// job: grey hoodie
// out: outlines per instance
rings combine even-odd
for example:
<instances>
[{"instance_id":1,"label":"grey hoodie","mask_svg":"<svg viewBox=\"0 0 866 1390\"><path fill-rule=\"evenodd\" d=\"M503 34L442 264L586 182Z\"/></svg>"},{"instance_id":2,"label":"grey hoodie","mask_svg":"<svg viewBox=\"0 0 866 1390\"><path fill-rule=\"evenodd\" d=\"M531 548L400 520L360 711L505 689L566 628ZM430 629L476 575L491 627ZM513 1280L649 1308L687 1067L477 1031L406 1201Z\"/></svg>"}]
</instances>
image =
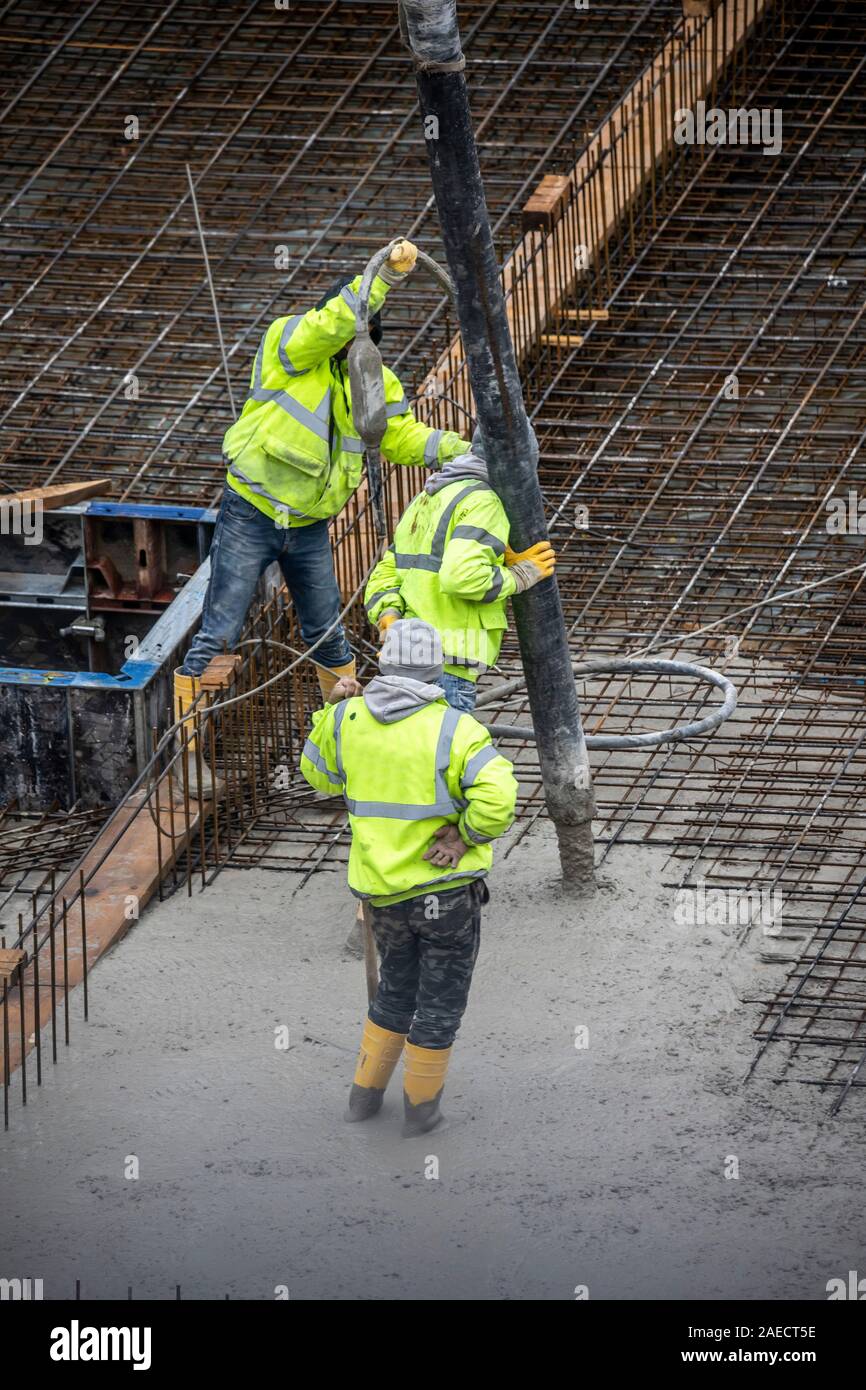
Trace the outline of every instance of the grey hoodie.
<instances>
[{"instance_id":1,"label":"grey hoodie","mask_svg":"<svg viewBox=\"0 0 866 1390\"><path fill-rule=\"evenodd\" d=\"M371 714L381 723L393 723L403 719L429 703L444 698L444 691L438 686L404 676L376 676L363 691L363 698Z\"/></svg>"},{"instance_id":2,"label":"grey hoodie","mask_svg":"<svg viewBox=\"0 0 866 1390\"><path fill-rule=\"evenodd\" d=\"M487 465L483 458L473 450L459 455L443 464L441 469L429 477L425 484L425 491L431 496L450 484L462 480L470 481L478 480L489 484Z\"/></svg>"}]
</instances>

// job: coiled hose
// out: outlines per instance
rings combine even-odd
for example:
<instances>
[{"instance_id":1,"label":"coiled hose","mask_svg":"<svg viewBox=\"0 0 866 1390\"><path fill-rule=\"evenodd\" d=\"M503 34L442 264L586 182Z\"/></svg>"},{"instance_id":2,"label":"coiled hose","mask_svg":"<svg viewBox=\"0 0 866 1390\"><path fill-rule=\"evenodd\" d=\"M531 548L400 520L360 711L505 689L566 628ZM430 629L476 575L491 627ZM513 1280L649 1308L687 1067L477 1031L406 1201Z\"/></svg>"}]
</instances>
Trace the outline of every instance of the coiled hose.
<instances>
[{"instance_id":1,"label":"coiled hose","mask_svg":"<svg viewBox=\"0 0 866 1390\"><path fill-rule=\"evenodd\" d=\"M735 712L737 701L736 688L727 677L706 667L687 662L649 658L645 659L597 659L574 664L573 669L576 678L598 675L647 674L672 675L691 678L714 686L723 692L724 700L711 714L701 719L661 731L635 734L591 734L584 737L587 748L604 750L645 749L701 737L713 731ZM494 737L534 741L534 729L528 725L503 724L496 722L485 726ZM517 677L480 694L477 704L479 709L519 689L525 682L525 677Z\"/></svg>"}]
</instances>

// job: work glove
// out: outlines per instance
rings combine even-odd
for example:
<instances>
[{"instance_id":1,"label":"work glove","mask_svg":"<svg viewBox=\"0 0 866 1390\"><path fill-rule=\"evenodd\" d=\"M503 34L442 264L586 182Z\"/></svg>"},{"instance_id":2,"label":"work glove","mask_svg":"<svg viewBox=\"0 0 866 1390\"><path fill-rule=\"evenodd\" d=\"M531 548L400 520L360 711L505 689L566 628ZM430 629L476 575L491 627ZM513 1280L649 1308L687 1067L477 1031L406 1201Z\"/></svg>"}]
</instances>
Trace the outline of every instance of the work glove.
<instances>
[{"instance_id":1,"label":"work glove","mask_svg":"<svg viewBox=\"0 0 866 1390\"><path fill-rule=\"evenodd\" d=\"M522 561L531 560L543 568L543 561L547 561L549 569L545 577L552 573L555 563L555 553L549 540L539 542L521 552L516 552L506 545L505 552L505 564L510 567Z\"/></svg>"},{"instance_id":2,"label":"work glove","mask_svg":"<svg viewBox=\"0 0 866 1390\"><path fill-rule=\"evenodd\" d=\"M457 867L462 857L467 851L467 846L463 840L456 826L448 824L440 827L435 833L434 839L423 858L438 867Z\"/></svg>"},{"instance_id":3,"label":"work glove","mask_svg":"<svg viewBox=\"0 0 866 1390\"><path fill-rule=\"evenodd\" d=\"M416 246L408 240L402 239L394 244L385 263L380 270L380 274L385 281L390 284L396 283L397 278L401 278L413 270L417 260L418 251Z\"/></svg>"},{"instance_id":4,"label":"work glove","mask_svg":"<svg viewBox=\"0 0 866 1390\"><path fill-rule=\"evenodd\" d=\"M505 554L506 565L516 581L516 592L521 594L554 573L556 557L555 552L549 541L542 541L521 552L516 552L507 547Z\"/></svg>"},{"instance_id":5,"label":"work glove","mask_svg":"<svg viewBox=\"0 0 866 1390\"><path fill-rule=\"evenodd\" d=\"M377 624L380 641L384 641L387 632L391 625L400 618L400 614L396 612L387 612L382 614Z\"/></svg>"}]
</instances>

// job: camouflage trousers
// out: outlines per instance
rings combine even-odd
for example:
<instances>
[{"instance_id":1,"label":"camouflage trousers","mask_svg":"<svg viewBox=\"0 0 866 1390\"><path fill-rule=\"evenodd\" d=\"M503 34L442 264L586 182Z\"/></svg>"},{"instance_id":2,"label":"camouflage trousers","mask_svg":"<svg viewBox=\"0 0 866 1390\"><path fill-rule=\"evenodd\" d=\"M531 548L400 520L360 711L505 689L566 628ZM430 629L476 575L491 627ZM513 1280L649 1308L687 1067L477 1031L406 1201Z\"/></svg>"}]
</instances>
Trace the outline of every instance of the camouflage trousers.
<instances>
[{"instance_id":1,"label":"camouflage trousers","mask_svg":"<svg viewBox=\"0 0 866 1390\"><path fill-rule=\"evenodd\" d=\"M490 898L484 880L476 880L464 887L435 894L418 895L387 907L371 907L372 927L380 958L380 983L368 1017L383 1029L408 1035L408 1040L416 1046L440 1050L452 1045L467 1004L474 967L480 944L481 906Z\"/></svg>"}]
</instances>

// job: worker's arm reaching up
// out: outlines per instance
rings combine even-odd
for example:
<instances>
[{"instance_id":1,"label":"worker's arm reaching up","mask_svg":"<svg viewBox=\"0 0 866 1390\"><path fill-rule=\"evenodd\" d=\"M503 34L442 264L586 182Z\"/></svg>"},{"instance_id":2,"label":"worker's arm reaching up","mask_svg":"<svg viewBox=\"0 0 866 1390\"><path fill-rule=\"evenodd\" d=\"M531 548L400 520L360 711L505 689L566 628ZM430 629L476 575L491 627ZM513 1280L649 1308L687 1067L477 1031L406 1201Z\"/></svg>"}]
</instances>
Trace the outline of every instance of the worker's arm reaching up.
<instances>
[{"instance_id":1,"label":"worker's arm reaching up","mask_svg":"<svg viewBox=\"0 0 866 1390\"><path fill-rule=\"evenodd\" d=\"M401 579L397 573L394 546L390 545L368 578L364 599L365 608L370 622L382 631L386 630L390 623L403 616L406 607L401 595Z\"/></svg>"},{"instance_id":2,"label":"worker's arm reaching up","mask_svg":"<svg viewBox=\"0 0 866 1390\"><path fill-rule=\"evenodd\" d=\"M336 354L355 337L355 304L362 277L358 275L321 308L313 308L307 312L277 319L270 326L265 337L264 364L264 386L272 388L285 383ZM381 273L374 279L370 294L369 309L371 316L381 308L393 280Z\"/></svg>"},{"instance_id":3,"label":"worker's arm reaching up","mask_svg":"<svg viewBox=\"0 0 866 1390\"><path fill-rule=\"evenodd\" d=\"M523 552L513 552L508 545L509 524L502 504L495 491L472 492L456 512L454 525L444 551L439 577L442 591L469 601L488 603L520 593L553 574L555 566L555 553L549 541L540 542Z\"/></svg>"},{"instance_id":4,"label":"worker's arm reaching up","mask_svg":"<svg viewBox=\"0 0 866 1390\"><path fill-rule=\"evenodd\" d=\"M304 777L314 788L329 794L340 794L344 789L344 780L338 766L335 734L336 706L345 700L362 694L362 686L353 675L345 675L336 681L327 697L324 708L313 713L313 727L303 750L300 765Z\"/></svg>"},{"instance_id":5,"label":"worker's arm reaching up","mask_svg":"<svg viewBox=\"0 0 866 1390\"><path fill-rule=\"evenodd\" d=\"M358 275L321 307L313 308L306 313L280 318L270 325L266 335L263 364L266 378L284 377L283 381L265 378L264 385L272 388L334 356L354 338L356 326L355 312L362 276ZM371 318L381 309L389 289L403 281L414 266L417 252L411 243L403 241L397 244L373 281L370 294L368 311Z\"/></svg>"}]
</instances>

